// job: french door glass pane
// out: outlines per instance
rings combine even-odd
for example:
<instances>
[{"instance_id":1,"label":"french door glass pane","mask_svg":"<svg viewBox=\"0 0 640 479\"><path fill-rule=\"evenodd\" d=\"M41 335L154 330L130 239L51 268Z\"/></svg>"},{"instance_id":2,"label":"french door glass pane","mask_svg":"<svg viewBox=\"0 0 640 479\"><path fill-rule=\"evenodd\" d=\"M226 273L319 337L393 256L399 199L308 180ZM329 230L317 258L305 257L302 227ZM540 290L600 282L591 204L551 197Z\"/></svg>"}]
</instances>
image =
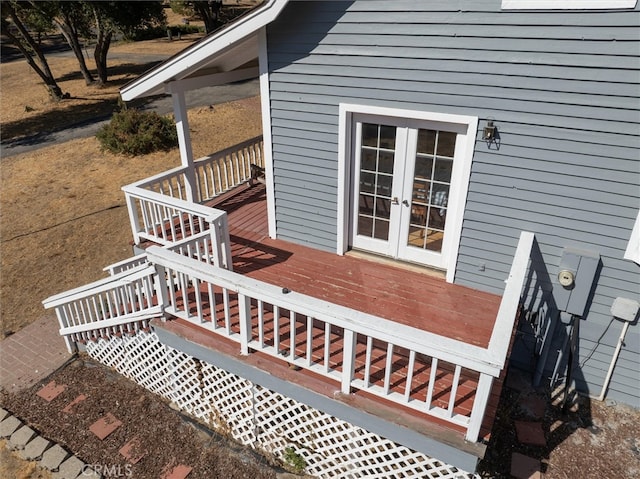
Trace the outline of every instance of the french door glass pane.
<instances>
[{"instance_id":1,"label":"french door glass pane","mask_svg":"<svg viewBox=\"0 0 640 479\"><path fill-rule=\"evenodd\" d=\"M441 252L444 234L455 147L456 134L451 132L444 132L435 130L419 129L418 134L412 193L411 211L407 242L409 246L436 252Z\"/></svg>"},{"instance_id":2,"label":"french door glass pane","mask_svg":"<svg viewBox=\"0 0 640 479\"><path fill-rule=\"evenodd\" d=\"M396 127L369 123L362 123L360 146L360 169L359 202L357 235L384 240L389 240L389 225L396 136Z\"/></svg>"}]
</instances>

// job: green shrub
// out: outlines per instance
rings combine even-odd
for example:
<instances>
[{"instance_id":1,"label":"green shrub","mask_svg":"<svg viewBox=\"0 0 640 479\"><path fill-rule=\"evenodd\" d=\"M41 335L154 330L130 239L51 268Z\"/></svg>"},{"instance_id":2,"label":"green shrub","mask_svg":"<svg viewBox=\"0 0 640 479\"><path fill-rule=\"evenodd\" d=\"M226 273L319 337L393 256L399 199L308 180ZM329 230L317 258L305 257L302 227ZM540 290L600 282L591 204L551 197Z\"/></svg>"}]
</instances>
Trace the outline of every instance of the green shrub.
<instances>
[{"instance_id":1,"label":"green shrub","mask_svg":"<svg viewBox=\"0 0 640 479\"><path fill-rule=\"evenodd\" d=\"M305 469L307 465L305 460L302 455L298 454L293 447L286 447L284 453L284 459L288 466L292 468L294 472L298 473L302 473Z\"/></svg>"},{"instance_id":2,"label":"green shrub","mask_svg":"<svg viewBox=\"0 0 640 479\"><path fill-rule=\"evenodd\" d=\"M161 116L154 112L142 112L135 110L125 109L114 114L109 124L101 128L96 135L103 149L112 153L119 153L132 156L145 154L160 150L169 150L175 147L178 143L176 128L171 119Z\"/></svg>"}]
</instances>

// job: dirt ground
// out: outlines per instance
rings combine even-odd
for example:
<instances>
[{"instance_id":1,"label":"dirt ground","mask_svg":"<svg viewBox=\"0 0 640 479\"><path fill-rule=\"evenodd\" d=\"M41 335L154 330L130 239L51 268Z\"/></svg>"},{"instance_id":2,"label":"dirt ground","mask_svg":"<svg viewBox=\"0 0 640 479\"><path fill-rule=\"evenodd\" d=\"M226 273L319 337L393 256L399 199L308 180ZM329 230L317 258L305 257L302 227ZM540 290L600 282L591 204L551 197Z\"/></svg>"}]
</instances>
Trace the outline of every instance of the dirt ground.
<instances>
[{"instance_id":1,"label":"dirt ground","mask_svg":"<svg viewBox=\"0 0 640 479\"><path fill-rule=\"evenodd\" d=\"M86 138L20 155L2 158L0 164L0 280L1 334L6 336L45 314L40 301L51 295L103 277L102 267L130 256L132 239L121 186L179 165L178 150L131 158L102 153L95 138ZM549 406L544 418L548 447L519 446L515 436L514 422L525 413L517 406L523 398L519 392L506 389L486 459L482 464L483 477L509 477L511 452L520 452L542 460L544 477L554 479L577 478L627 478L640 476L640 413L629 408L594 402L583 404L578 412L565 416ZM61 58L52 61L52 67L61 81L62 89L71 93L72 98L55 104L49 102L46 92L23 61L0 64L0 124L3 140L45 130L52 123L76 122L83 116L98 116L113 110L119 87L140 73L142 66L125 62L115 67L111 83L104 89L88 88L75 73L75 61ZM84 362L59 372L61 378L80 388L89 385L115 391L109 398L95 394L95 401L106 400L122 393L134 407L118 410L124 415L153 410L138 427L151 437L171 423L178 434L170 434L159 446L183 455L207 450L230 466L224 477L271 477L258 458L242 475L233 475L238 467L218 440L203 436L190 426L174 422L176 415L165 403L122 378L115 378L98 366ZM260 103L258 97L190 111L189 117L196 158L261 134ZM46 437L60 441L86 461L97 460L98 449L92 449L85 436L73 439L53 423L60 417L36 404L33 391L17 396L3 396L2 401L6 407L38 427ZM184 38L180 41L156 40L139 44L140 51L174 53L195 40ZM21 468L16 477L49 479L45 472ZM115 53L133 48L130 44L111 47ZM81 419L88 422L91 403L86 403L87 415ZM3 451L2 463L13 460ZM94 375L101 375L100 383L94 381ZM10 477L0 469L1 477Z\"/></svg>"}]
</instances>

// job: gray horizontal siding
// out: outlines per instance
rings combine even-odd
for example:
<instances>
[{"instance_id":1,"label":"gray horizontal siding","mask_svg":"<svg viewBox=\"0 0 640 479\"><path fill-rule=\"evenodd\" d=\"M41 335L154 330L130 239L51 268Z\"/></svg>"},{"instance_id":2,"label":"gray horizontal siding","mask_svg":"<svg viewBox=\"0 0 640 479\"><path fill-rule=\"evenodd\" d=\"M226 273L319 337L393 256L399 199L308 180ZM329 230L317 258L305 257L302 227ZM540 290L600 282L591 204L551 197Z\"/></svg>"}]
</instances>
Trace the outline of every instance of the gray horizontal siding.
<instances>
[{"instance_id":1,"label":"gray horizontal siding","mask_svg":"<svg viewBox=\"0 0 640 479\"><path fill-rule=\"evenodd\" d=\"M271 110L278 236L333 252L336 243L338 104L351 103L477 116L482 127L487 117L494 117L500 134L499 148L476 142L455 282L495 293L502 292L521 230L534 231L548 274L542 287L551 290L564 247L595 249L601 256L602 265L588 314L582 324L579 357L584 387L599 392L622 324L611 320L610 307L617 296L637 299L640 288L638 266L622 258L640 203L640 102L638 98L640 79L640 11L554 11L550 12L500 11L499 0L464 2L416 2L411 0L341 2L292 2L268 30ZM630 330L612 381L609 396L637 406L640 337L636 324Z\"/></svg>"}]
</instances>

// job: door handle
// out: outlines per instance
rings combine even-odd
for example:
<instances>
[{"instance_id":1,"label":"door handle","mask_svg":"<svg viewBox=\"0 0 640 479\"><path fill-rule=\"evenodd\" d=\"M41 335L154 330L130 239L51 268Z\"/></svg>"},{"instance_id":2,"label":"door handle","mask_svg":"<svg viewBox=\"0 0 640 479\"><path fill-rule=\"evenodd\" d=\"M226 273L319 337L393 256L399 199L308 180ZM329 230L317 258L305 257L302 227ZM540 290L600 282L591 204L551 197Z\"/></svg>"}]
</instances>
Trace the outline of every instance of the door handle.
<instances>
[{"instance_id":1,"label":"door handle","mask_svg":"<svg viewBox=\"0 0 640 479\"><path fill-rule=\"evenodd\" d=\"M405 206L409 206L409 204L408 200L404 199L406 200L403 200L402 204Z\"/></svg>"},{"instance_id":2,"label":"door handle","mask_svg":"<svg viewBox=\"0 0 640 479\"><path fill-rule=\"evenodd\" d=\"M398 205L399 203L399 201L397 197L393 197L391 201L391 204L394 205Z\"/></svg>"}]
</instances>

